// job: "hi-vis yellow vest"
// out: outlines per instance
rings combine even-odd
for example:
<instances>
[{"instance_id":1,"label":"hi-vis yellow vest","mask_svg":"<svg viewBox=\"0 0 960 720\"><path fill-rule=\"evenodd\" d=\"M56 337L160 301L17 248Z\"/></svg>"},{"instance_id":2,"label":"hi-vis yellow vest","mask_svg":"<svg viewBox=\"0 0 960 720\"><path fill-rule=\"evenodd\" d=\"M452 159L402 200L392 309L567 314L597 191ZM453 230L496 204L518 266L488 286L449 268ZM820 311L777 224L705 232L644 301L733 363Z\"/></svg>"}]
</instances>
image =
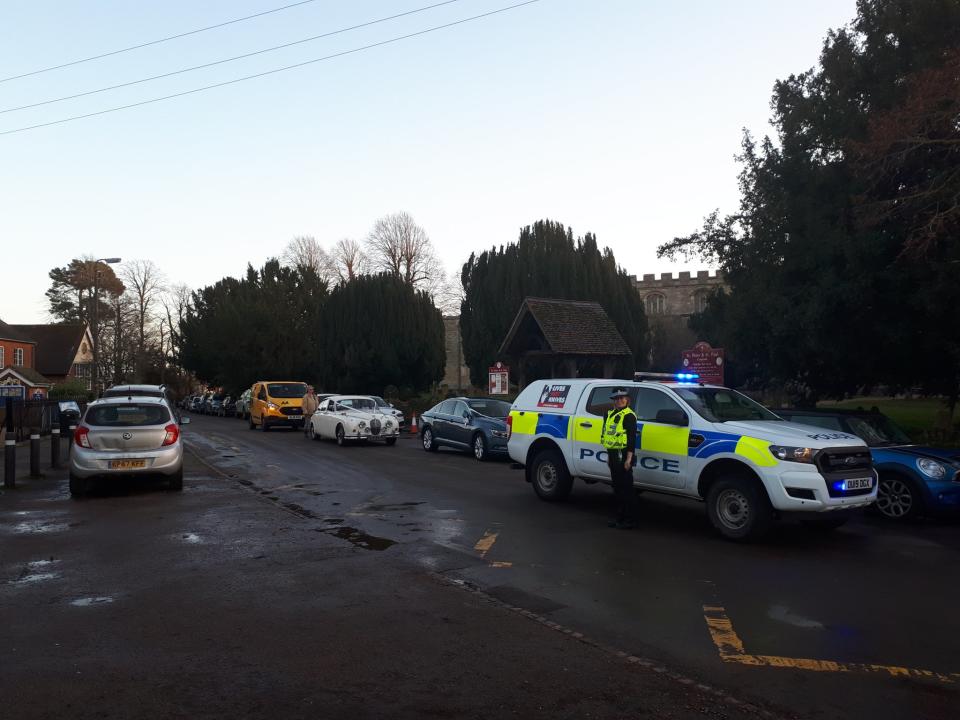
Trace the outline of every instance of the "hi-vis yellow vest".
<instances>
[{"instance_id":1,"label":"hi-vis yellow vest","mask_svg":"<svg viewBox=\"0 0 960 720\"><path fill-rule=\"evenodd\" d=\"M623 419L629 415L636 417L635 413L629 406L618 411L614 410L609 411L606 417L601 438L601 443L604 448L610 450L622 450L627 448L627 434L623 426Z\"/></svg>"}]
</instances>

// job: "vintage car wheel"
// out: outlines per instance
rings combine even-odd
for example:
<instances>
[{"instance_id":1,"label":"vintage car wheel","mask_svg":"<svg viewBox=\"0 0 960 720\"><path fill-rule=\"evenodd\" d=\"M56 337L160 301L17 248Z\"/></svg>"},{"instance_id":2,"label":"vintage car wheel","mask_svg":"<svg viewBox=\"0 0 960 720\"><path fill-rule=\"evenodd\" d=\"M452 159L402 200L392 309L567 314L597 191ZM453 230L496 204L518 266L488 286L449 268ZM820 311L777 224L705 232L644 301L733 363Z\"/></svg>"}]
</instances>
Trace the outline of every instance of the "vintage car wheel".
<instances>
[{"instance_id":1,"label":"vintage car wheel","mask_svg":"<svg viewBox=\"0 0 960 720\"><path fill-rule=\"evenodd\" d=\"M336 429L336 441L337 445L341 447L345 445L345 433L344 429L342 425L338 425Z\"/></svg>"},{"instance_id":2,"label":"vintage car wheel","mask_svg":"<svg viewBox=\"0 0 960 720\"><path fill-rule=\"evenodd\" d=\"M308 426L308 430L307 431L309 439L315 441L320 439L320 437L317 433L314 425L311 421Z\"/></svg>"}]
</instances>

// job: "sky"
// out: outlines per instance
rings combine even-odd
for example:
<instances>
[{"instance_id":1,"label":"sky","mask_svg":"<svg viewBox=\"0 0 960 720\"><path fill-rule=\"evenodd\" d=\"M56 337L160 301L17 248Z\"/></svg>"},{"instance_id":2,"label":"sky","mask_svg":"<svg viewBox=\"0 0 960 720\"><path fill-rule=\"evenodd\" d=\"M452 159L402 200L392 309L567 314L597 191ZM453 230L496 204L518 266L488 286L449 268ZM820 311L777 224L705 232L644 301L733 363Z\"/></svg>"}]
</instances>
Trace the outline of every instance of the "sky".
<instances>
[{"instance_id":1,"label":"sky","mask_svg":"<svg viewBox=\"0 0 960 720\"><path fill-rule=\"evenodd\" d=\"M708 212L737 208L736 161L743 127L760 136L767 133L773 82L815 66L826 32L852 20L856 0L809 0L802 5L764 0L657 2L650 0L541 0L533 4L461 25L276 74L148 105L0 137L0 234L4 271L0 318L11 323L46 322L47 271L80 256L152 259L172 282L199 288L278 255L293 236L312 235L327 247L345 236L362 240L379 216L406 210L427 230L447 271L457 270L471 253L514 241L522 227L544 217L563 222L579 235L592 231L631 275L701 268L656 259L658 245L697 229ZM0 31L0 79L288 5L296 0L33 1L5 4ZM53 71L0 83L0 111L206 63L420 8L440 0L314 0L279 13ZM335 54L505 7L520 0L459 0L442 7L263 55L91 96L0 114L0 132L125 105Z\"/></svg>"}]
</instances>

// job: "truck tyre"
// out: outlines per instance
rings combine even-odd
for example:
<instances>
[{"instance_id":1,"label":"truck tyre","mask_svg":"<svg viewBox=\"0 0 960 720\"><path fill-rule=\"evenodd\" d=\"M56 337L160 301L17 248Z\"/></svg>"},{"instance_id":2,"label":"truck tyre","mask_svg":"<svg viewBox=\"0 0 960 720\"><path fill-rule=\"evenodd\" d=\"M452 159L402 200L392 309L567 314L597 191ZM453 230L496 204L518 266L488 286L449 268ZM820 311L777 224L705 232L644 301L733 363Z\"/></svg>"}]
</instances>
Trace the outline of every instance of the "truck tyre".
<instances>
[{"instance_id":1,"label":"truck tyre","mask_svg":"<svg viewBox=\"0 0 960 720\"><path fill-rule=\"evenodd\" d=\"M923 500L921 494L914 484L901 475L890 473L885 473L879 476L877 500L874 506L881 516L889 520L902 522L917 519L923 512Z\"/></svg>"},{"instance_id":2,"label":"truck tyre","mask_svg":"<svg viewBox=\"0 0 960 720\"><path fill-rule=\"evenodd\" d=\"M768 530L772 521L772 509L765 491L759 483L743 476L728 476L721 478L711 485L707 495L707 512L712 525L724 538L735 541L744 541L759 538Z\"/></svg>"},{"instance_id":3,"label":"truck tyre","mask_svg":"<svg viewBox=\"0 0 960 720\"><path fill-rule=\"evenodd\" d=\"M570 494L572 487L573 479L568 470L563 456L558 450L552 449L540 451L534 458L530 467L532 484L536 493L541 500L553 502L564 501Z\"/></svg>"}]
</instances>

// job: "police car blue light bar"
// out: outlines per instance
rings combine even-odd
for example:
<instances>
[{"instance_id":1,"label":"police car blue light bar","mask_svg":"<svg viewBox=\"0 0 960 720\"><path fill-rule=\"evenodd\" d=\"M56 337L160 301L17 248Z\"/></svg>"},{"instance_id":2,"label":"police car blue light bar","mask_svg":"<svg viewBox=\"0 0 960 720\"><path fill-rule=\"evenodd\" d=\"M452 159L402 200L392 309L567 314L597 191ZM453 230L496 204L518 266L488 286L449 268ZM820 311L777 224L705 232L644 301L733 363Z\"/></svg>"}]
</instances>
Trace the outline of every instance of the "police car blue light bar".
<instances>
[{"instance_id":1,"label":"police car blue light bar","mask_svg":"<svg viewBox=\"0 0 960 720\"><path fill-rule=\"evenodd\" d=\"M699 375L692 373L677 373L673 376L678 380L683 381L695 381L699 379Z\"/></svg>"},{"instance_id":2,"label":"police car blue light bar","mask_svg":"<svg viewBox=\"0 0 960 720\"><path fill-rule=\"evenodd\" d=\"M634 372L634 381L651 380L662 380L694 383L699 381L699 375L694 373L662 373L640 372Z\"/></svg>"}]
</instances>

